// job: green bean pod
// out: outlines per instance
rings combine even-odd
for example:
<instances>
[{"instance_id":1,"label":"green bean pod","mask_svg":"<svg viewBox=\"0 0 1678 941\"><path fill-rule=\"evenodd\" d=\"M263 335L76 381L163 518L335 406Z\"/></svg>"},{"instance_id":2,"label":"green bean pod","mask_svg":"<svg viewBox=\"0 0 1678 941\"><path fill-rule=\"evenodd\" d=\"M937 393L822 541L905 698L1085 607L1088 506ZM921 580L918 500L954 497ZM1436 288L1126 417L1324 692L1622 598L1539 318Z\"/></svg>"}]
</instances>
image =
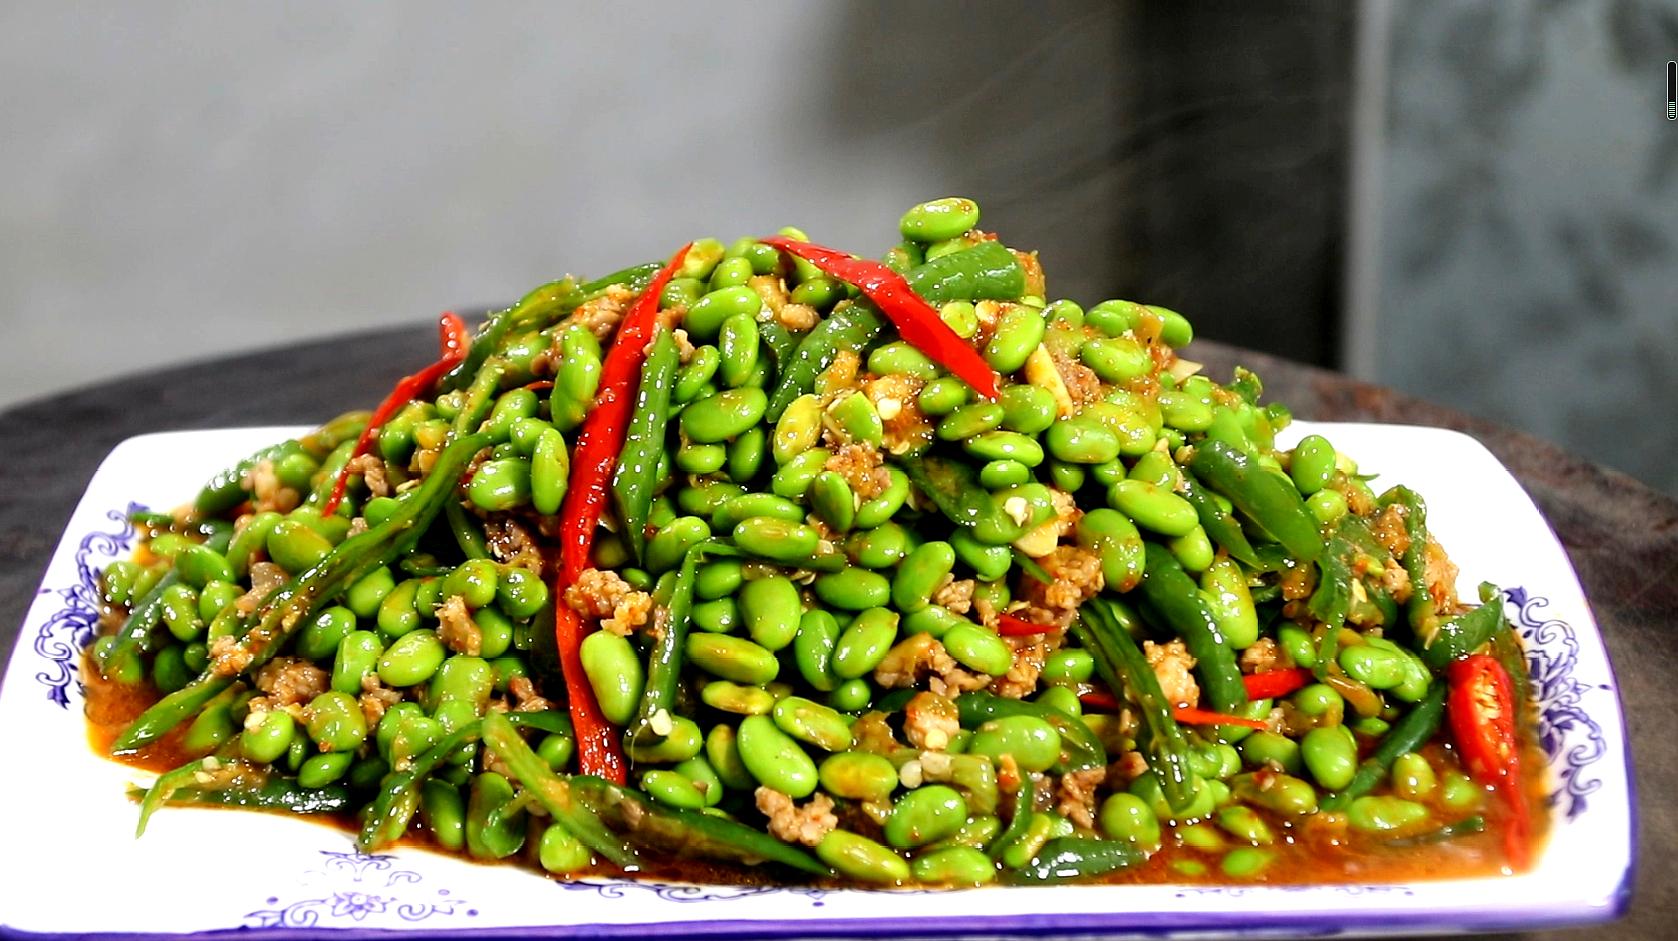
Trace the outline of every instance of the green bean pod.
<instances>
[{"instance_id":1,"label":"green bean pod","mask_svg":"<svg viewBox=\"0 0 1678 941\"><path fill-rule=\"evenodd\" d=\"M671 393L679 363L678 351L671 331L659 329L643 363L634 405L612 481L613 497L632 558L644 564L647 518L655 492L661 483L657 474L658 461L663 452L670 415Z\"/></svg>"}]
</instances>

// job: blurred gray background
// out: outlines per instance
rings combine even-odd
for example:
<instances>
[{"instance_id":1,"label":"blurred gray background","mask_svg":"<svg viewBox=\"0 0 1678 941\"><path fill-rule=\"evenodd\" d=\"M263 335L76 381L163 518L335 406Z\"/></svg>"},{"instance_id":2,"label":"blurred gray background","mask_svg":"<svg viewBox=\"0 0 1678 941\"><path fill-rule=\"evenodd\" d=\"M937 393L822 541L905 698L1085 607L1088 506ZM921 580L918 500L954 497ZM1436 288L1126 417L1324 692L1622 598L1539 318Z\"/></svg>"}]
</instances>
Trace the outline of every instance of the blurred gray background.
<instances>
[{"instance_id":1,"label":"blurred gray background","mask_svg":"<svg viewBox=\"0 0 1678 941\"><path fill-rule=\"evenodd\" d=\"M1678 374L1678 125L1664 120L1663 63L1678 53L1678 7L1653 0L1551 0L1245 4L780 2L598 5L0 3L0 407L159 365L383 325L429 322L441 308L497 305L560 273L594 274L655 256L700 233L730 239L790 224L857 252L884 250L904 207L933 195L971 194L1010 244L1041 248L1053 294L1090 302L1118 294L1178 307L1209 337L1337 368L1533 432L1678 494Z\"/></svg>"}]
</instances>

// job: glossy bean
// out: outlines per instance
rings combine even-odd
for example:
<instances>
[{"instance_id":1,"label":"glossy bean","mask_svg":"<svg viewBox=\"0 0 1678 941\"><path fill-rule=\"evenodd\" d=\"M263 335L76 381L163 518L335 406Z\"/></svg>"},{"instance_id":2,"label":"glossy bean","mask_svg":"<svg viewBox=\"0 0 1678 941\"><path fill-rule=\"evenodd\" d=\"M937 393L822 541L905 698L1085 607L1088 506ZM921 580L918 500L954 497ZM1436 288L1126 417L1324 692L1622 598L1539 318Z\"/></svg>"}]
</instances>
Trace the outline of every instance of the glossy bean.
<instances>
[{"instance_id":1,"label":"glossy bean","mask_svg":"<svg viewBox=\"0 0 1678 941\"><path fill-rule=\"evenodd\" d=\"M739 725L738 742L740 758L746 769L757 781L796 799L802 799L814 792L819 783L818 768L795 739L786 733L767 716L746 716Z\"/></svg>"},{"instance_id":2,"label":"glossy bean","mask_svg":"<svg viewBox=\"0 0 1678 941\"><path fill-rule=\"evenodd\" d=\"M831 608L850 611L860 611L884 606L891 600L891 583L885 576L867 569L856 567L848 567L837 572L818 575L813 584L813 590L818 599Z\"/></svg>"},{"instance_id":3,"label":"glossy bean","mask_svg":"<svg viewBox=\"0 0 1678 941\"><path fill-rule=\"evenodd\" d=\"M728 390L687 405L680 414L679 422L682 430L690 440L701 443L713 443L728 440L755 426L761 419L767 407L767 396L761 389L748 387Z\"/></svg>"},{"instance_id":4,"label":"glossy bean","mask_svg":"<svg viewBox=\"0 0 1678 941\"><path fill-rule=\"evenodd\" d=\"M386 685L396 687L414 686L429 679L441 665L447 654L447 649L434 631L420 628L403 635L381 654L378 660L378 675Z\"/></svg>"},{"instance_id":5,"label":"glossy bean","mask_svg":"<svg viewBox=\"0 0 1678 941\"><path fill-rule=\"evenodd\" d=\"M1025 305L1007 305L998 318L995 331L983 351L984 358L995 370L1005 375L1015 372L1025 365L1027 358L1042 342L1046 327L1041 311Z\"/></svg>"},{"instance_id":6,"label":"glossy bean","mask_svg":"<svg viewBox=\"0 0 1678 941\"><path fill-rule=\"evenodd\" d=\"M989 629L968 623L963 623L952 627L944 633L941 639L950 656L962 665L978 672L994 676L1005 675L1013 663L1013 651L1003 639Z\"/></svg>"},{"instance_id":7,"label":"glossy bean","mask_svg":"<svg viewBox=\"0 0 1678 941\"><path fill-rule=\"evenodd\" d=\"M957 789L941 784L929 784L907 792L897 800L883 827L883 832L888 844L899 849L913 849L953 835L968 819L968 802Z\"/></svg>"},{"instance_id":8,"label":"glossy bean","mask_svg":"<svg viewBox=\"0 0 1678 941\"><path fill-rule=\"evenodd\" d=\"M872 671L886 656L897 636L899 616L896 612L876 607L861 612L844 628L835 644L832 660L832 671L841 679L859 678Z\"/></svg>"},{"instance_id":9,"label":"glossy bean","mask_svg":"<svg viewBox=\"0 0 1678 941\"><path fill-rule=\"evenodd\" d=\"M376 672L384 649L378 635L368 631L356 630L347 635L340 643L335 655L329 684L333 690L358 695L363 691L363 677Z\"/></svg>"},{"instance_id":10,"label":"glossy bean","mask_svg":"<svg viewBox=\"0 0 1678 941\"><path fill-rule=\"evenodd\" d=\"M849 725L837 710L800 696L789 696L776 701L770 714L777 727L794 738L830 752L840 752L850 747L853 739Z\"/></svg>"},{"instance_id":11,"label":"glossy bean","mask_svg":"<svg viewBox=\"0 0 1678 941\"><path fill-rule=\"evenodd\" d=\"M858 751L843 751L831 755L822 761L819 770L819 780L824 790L836 797L860 801L882 802L888 799L899 783L898 771L891 761L880 755Z\"/></svg>"},{"instance_id":12,"label":"glossy bean","mask_svg":"<svg viewBox=\"0 0 1678 941\"><path fill-rule=\"evenodd\" d=\"M321 752L353 752L366 739L368 732L367 721L356 697L333 689L314 697L306 708L306 726L309 736Z\"/></svg>"},{"instance_id":13,"label":"glossy bean","mask_svg":"<svg viewBox=\"0 0 1678 941\"><path fill-rule=\"evenodd\" d=\"M814 849L817 857L842 875L859 881L889 885L898 885L910 880L911 874L909 864L900 856L887 847L865 837L843 830L833 830L826 834Z\"/></svg>"},{"instance_id":14,"label":"glossy bean","mask_svg":"<svg viewBox=\"0 0 1678 941\"><path fill-rule=\"evenodd\" d=\"M779 662L773 652L750 640L726 634L696 633L686 637L685 647L688 658L697 666L717 677L748 685L761 686L774 680L779 673Z\"/></svg>"},{"instance_id":15,"label":"glossy bean","mask_svg":"<svg viewBox=\"0 0 1678 941\"><path fill-rule=\"evenodd\" d=\"M1358 760L1357 744L1351 733L1343 726L1311 728L1301 739L1299 749L1304 766L1319 785L1328 790L1340 790L1350 783L1357 770Z\"/></svg>"},{"instance_id":16,"label":"glossy bean","mask_svg":"<svg viewBox=\"0 0 1678 941\"><path fill-rule=\"evenodd\" d=\"M773 576L748 581L740 591L737 602L742 620L751 639L769 651L778 651L792 643L798 631L803 614L802 603L797 587L785 576Z\"/></svg>"},{"instance_id":17,"label":"glossy bean","mask_svg":"<svg viewBox=\"0 0 1678 941\"><path fill-rule=\"evenodd\" d=\"M1191 504L1174 493L1145 482L1127 479L1116 483L1108 490L1109 504L1127 516L1138 525L1166 536L1174 537L1186 535L1199 525L1198 515Z\"/></svg>"}]
</instances>

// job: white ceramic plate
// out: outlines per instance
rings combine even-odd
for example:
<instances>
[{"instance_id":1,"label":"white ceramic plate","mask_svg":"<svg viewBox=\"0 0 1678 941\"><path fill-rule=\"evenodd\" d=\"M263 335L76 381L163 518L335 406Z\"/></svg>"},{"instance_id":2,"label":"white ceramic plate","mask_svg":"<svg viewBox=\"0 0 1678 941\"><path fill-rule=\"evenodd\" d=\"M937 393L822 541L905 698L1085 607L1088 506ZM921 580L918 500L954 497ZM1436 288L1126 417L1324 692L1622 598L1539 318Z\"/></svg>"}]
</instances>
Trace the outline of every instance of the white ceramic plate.
<instances>
[{"instance_id":1,"label":"white ceramic plate","mask_svg":"<svg viewBox=\"0 0 1678 941\"><path fill-rule=\"evenodd\" d=\"M12 864L0 893L0 932L16 936L235 933L241 938L292 938L327 927L346 939L395 931L416 937L508 933L524 937L878 937L1102 935L1112 936L1425 933L1569 925L1614 918L1629 902L1634 824L1625 733L1612 673L1590 611L1561 546L1519 485L1479 443L1458 433L1414 427L1299 423L1291 436L1319 430L1379 477L1376 489L1402 481L1425 495L1430 525L1461 567L1464 590L1486 579L1507 587L1509 615L1527 640L1538 691L1554 830L1534 871L1518 877L1341 886L1182 886L999 888L925 893L733 888L595 880L564 884L516 868L478 865L416 849L358 856L347 833L274 815L207 809L167 809L155 816L143 840L132 837L137 811L123 793L137 773L92 753L85 739L77 658L95 623L95 571L133 547L125 513L135 504L166 508L190 499L197 483L241 455L300 430L276 428L154 434L125 441L101 465L67 529L23 627L0 694L0 737L7 760L0 776L0 833Z\"/></svg>"}]
</instances>

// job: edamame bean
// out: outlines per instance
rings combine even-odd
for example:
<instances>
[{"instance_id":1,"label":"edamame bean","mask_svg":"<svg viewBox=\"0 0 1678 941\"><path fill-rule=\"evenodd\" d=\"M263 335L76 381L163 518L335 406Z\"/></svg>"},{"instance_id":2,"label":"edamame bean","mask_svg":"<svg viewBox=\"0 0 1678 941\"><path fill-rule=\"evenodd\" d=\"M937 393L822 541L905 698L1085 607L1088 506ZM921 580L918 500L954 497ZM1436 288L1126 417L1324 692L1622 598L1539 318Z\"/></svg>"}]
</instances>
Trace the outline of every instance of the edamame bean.
<instances>
[{"instance_id":1,"label":"edamame bean","mask_svg":"<svg viewBox=\"0 0 1678 941\"><path fill-rule=\"evenodd\" d=\"M682 558L691 547L711 537L711 529L704 519L697 516L685 516L678 518L659 530L647 541L645 551L645 566L651 573L659 573L673 569L681 563Z\"/></svg>"},{"instance_id":2,"label":"edamame bean","mask_svg":"<svg viewBox=\"0 0 1678 941\"><path fill-rule=\"evenodd\" d=\"M350 694L331 690L314 697L306 709L306 726L309 736L321 752L353 752L366 738L368 730L365 716L356 698Z\"/></svg>"},{"instance_id":3,"label":"edamame bean","mask_svg":"<svg viewBox=\"0 0 1678 941\"><path fill-rule=\"evenodd\" d=\"M1042 342L1046 327L1041 310L1025 305L1005 305L997 321L995 331L982 354L992 368L1005 375L1015 372L1024 366L1027 359Z\"/></svg>"},{"instance_id":4,"label":"edamame bean","mask_svg":"<svg viewBox=\"0 0 1678 941\"><path fill-rule=\"evenodd\" d=\"M996 864L981 850L972 846L951 845L916 856L910 867L915 879L924 884L955 886L974 886L988 884L996 879Z\"/></svg>"},{"instance_id":5,"label":"edamame bean","mask_svg":"<svg viewBox=\"0 0 1678 941\"><path fill-rule=\"evenodd\" d=\"M876 607L860 612L841 633L835 645L831 664L834 675L842 679L859 678L869 673L885 658L896 638L899 618L897 613L884 608Z\"/></svg>"},{"instance_id":6,"label":"edamame bean","mask_svg":"<svg viewBox=\"0 0 1678 941\"><path fill-rule=\"evenodd\" d=\"M1012 460L1034 468L1043 462L1044 448L1034 438L1014 432L1004 431L992 431L979 434L963 441L963 449L984 461Z\"/></svg>"},{"instance_id":7,"label":"edamame bean","mask_svg":"<svg viewBox=\"0 0 1678 941\"><path fill-rule=\"evenodd\" d=\"M1137 525L1167 536L1174 537L1186 535L1199 525L1198 515L1188 501L1172 492L1142 481L1125 479L1116 483L1108 491L1109 504L1133 520Z\"/></svg>"},{"instance_id":8,"label":"edamame bean","mask_svg":"<svg viewBox=\"0 0 1678 941\"><path fill-rule=\"evenodd\" d=\"M367 574L350 586L345 595L345 605L359 618L372 618L376 616L384 599L396 586L396 580L388 566L381 566Z\"/></svg>"},{"instance_id":9,"label":"edamame bean","mask_svg":"<svg viewBox=\"0 0 1678 941\"><path fill-rule=\"evenodd\" d=\"M1310 784L1299 778L1288 774L1263 773L1238 775L1231 780L1231 791L1238 799L1285 816L1296 817L1314 813L1318 808L1317 794Z\"/></svg>"},{"instance_id":10,"label":"edamame bean","mask_svg":"<svg viewBox=\"0 0 1678 941\"><path fill-rule=\"evenodd\" d=\"M562 433L550 426L541 431L532 450L529 466L530 503L537 512L544 515L552 515L558 512L567 491L570 471L569 455Z\"/></svg>"},{"instance_id":11,"label":"edamame bean","mask_svg":"<svg viewBox=\"0 0 1678 941\"><path fill-rule=\"evenodd\" d=\"M1150 375L1154 368L1154 362L1146 347L1132 338L1122 337L1106 337L1087 341L1079 348L1079 357L1085 366L1089 367L1103 382L1122 384Z\"/></svg>"},{"instance_id":12,"label":"edamame bean","mask_svg":"<svg viewBox=\"0 0 1678 941\"><path fill-rule=\"evenodd\" d=\"M847 533L853 526L857 504L852 488L844 476L836 471L822 471L812 482L809 493L811 510L837 533Z\"/></svg>"},{"instance_id":13,"label":"edamame bean","mask_svg":"<svg viewBox=\"0 0 1678 941\"><path fill-rule=\"evenodd\" d=\"M1232 648L1242 650L1256 642L1259 629L1256 610L1246 578L1239 563L1226 556L1207 565L1200 579L1201 589L1217 621L1221 633Z\"/></svg>"},{"instance_id":14,"label":"edamame bean","mask_svg":"<svg viewBox=\"0 0 1678 941\"><path fill-rule=\"evenodd\" d=\"M779 673L779 663L774 654L760 645L747 639L726 634L694 633L687 636L685 643L687 656L695 665L717 677L748 685L761 686L774 680Z\"/></svg>"},{"instance_id":15,"label":"edamame bean","mask_svg":"<svg viewBox=\"0 0 1678 941\"><path fill-rule=\"evenodd\" d=\"M852 800L879 802L887 800L898 785L899 777L896 767L885 757L868 752L846 751L833 754L824 759L819 768L819 777L822 788L834 796Z\"/></svg>"},{"instance_id":16,"label":"edamame bean","mask_svg":"<svg viewBox=\"0 0 1678 941\"><path fill-rule=\"evenodd\" d=\"M717 336L724 323L732 317L739 315L755 318L764 305L761 297L749 286L738 284L714 289L690 307L684 320L684 327L696 341L710 341Z\"/></svg>"},{"instance_id":17,"label":"edamame bean","mask_svg":"<svg viewBox=\"0 0 1678 941\"><path fill-rule=\"evenodd\" d=\"M628 750L631 761L636 764L648 764L652 763L675 764L692 759L704 749L704 738L697 724L687 717L677 716L672 718L672 731L660 740L650 742L638 737L629 744Z\"/></svg>"},{"instance_id":18,"label":"edamame bean","mask_svg":"<svg viewBox=\"0 0 1678 941\"><path fill-rule=\"evenodd\" d=\"M1347 822L1353 829L1378 833L1393 833L1415 829L1429 821L1430 813L1424 805L1398 797L1382 795L1366 796L1353 799L1346 809Z\"/></svg>"},{"instance_id":19,"label":"edamame bean","mask_svg":"<svg viewBox=\"0 0 1678 941\"><path fill-rule=\"evenodd\" d=\"M964 382L953 377L944 377L929 381L922 388L917 400L923 414L933 418L940 418L949 414L970 402L970 389Z\"/></svg>"},{"instance_id":20,"label":"edamame bean","mask_svg":"<svg viewBox=\"0 0 1678 941\"><path fill-rule=\"evenodd\" d=\"M732 539L742 550L752 555L773 561L791 564L810 558L818 549L819 537L817 531L806 525L769 517L758 516L743 520L735 526L732 532Z\"/></svg>"},{"instance_id":21,"label":"edamame bean","mask_svg":"<svg viewBox=\"0 0 1678 941\"><path fill-rule=\"evenodd\" d=\"M955 197L946 197L919 204L911 208L901 217L899 225L901 233L905 239L926 243L937 242L957 238L976 226L979 219L979 207L970 199Z\"/></svg>"},{"instance_id":22,"label":"edamame bean","mask_svg":"<svg viewBox=\"0 0 1678 941\"><path fill-rule=\"evenodd\" d=\"M312 660L323 660L333 655L341 643L356 627L356 618L353 612L342 606L332 606L320 611L300 632L296 644L298 653Z\"/></svg>"},{"instance_id":23,"label":"edamame bean","mask_svg":"<svg viewBox=\"0 0 1678 941\"><path fill-rule=\"evenodd\" d=\"M746 716L741 722L738 733L738 743L740 758L746 769L757 781L796 799L802 799L814 792L819 782L817 767L794 739L780 728L767 715Z\"/></svg>"},{"instance_id":24,"label":"edamame bean","mask_svg":"<svg viewBox=\"0 0 1678 941\"><path fill-rule=\"evenodd\" d=\"M1297 774L1303 767L1299 753L1300 749L1299 743L1278 733L1267 731L1258 731L1242 739L1239 748L1243 759L1248 765L1258 767L1270 766Z\"/></svg>"},{"instance_id":25,"label":"edamame bean","mask_svg":"<svg viewBox=\"0 0 1678 941\"><path fill-rule=\"evenodd\" d=\"M794 738L831 752L839 752L851 746L853 738L849 723L834 709L800 696L789 696L776 701L770 716L778 728Z\"/></svg>"},{"instance_id":26,"label":"edamame bean","mask_svg":"<svg viewBox=\"0 0 1678 941\"><path fill-rule=\"evenodd\" d=\"M872 529L886 523L906 503L910 489L908 476L896 467L887 467L889 481L885 489L878 495L861 503L854 516L854 526L859 529Z\"/></svg>"},{"instance_id":27,"label":"edamame bean","mask_svg":"<svg viewBox=\"0 0 1678 941\"><path fill-rule=\"evenodd\" d=\"M486 512L502 512L528 503L531 496L531 463L514 457L486 461L477 468L466 488L468 497L476 507Z\"/></svg>"},{"instance_id":28,"label":"edamame bean","mask_svg":"<svg viewBox=\"0 0 1678 941\"><path fill-rule=\"evenodd\" d=\"M1126 792L1116 792L1105 798L1099 810L1098 821L1103 832L1110 838L1133 844L1145 852L1155 852L1161 845L1161 827L1157 816L1150 805L1140 797Z\"/></svg>"},{"instance_id":29,"label":"edamame bean","mask_svg":"<svg viewBox=\"0 0 1678 941\"><path fill-rule=\"evenodd\" d=\"M968 754L983 755L999 762L1004 754L1011 754L1022 771L1045 772L1059 761L1061 746L1060 736L1049 722L1034 716L1020 715L989 720L978 727L967 747Z\"/></svg>"},{"instance_id":30,"label":"edamame bean","mask_svg":"<svg viewBox=\"0 0 1678 941\"><path fill-rule=\"evenodd\" d=\"M783 465L817 445L821 432L821 403L819 398L812 394L804 394L793 400L782 413L775 426L772 441L772 455L777 465Z\"/></svg>"},{"instance_id":31,"label":"edamame bean","mask_svg":"<svg viewBox=\"0 0 1678 941\"><path fill-rule=\"evenodd\" d=\"M1411 752L1400 755L1394 762L1391 772L1394 791L1397 796L1414 801L1425 801L1432 797L1437 788L1437 777L1431 765L1424 756Z\"/></svg>"},{"instance_id":32,"label":"edamame bean","mask_svg":"<svg viewBox=\"0 0 1678 941\"><path fill-rule=\"evenodd\" d=\"M957 527L951 534L949 541L960 560L973 570L978 578L985 581L994 581L1006 574L1013 561L1010 547L1005 544L992 544L981 542L967 527Z\"/></svg>"},{"instance_id":33,"label":"edamame bean","mask_svg":"<svg viewBox=\"0 0 1678 941\"><path fill-rule=\"evenodd\" d=\"M696 788L691 780L673 770L653 769L645 772L641 779L642 790L653 800L670 806L691 810L698 810L707 806L705 795Z\"/></svg>"},{"instance_id":34,"label":"edamame bean","mask_svg":"<svg viewBox=\"0 0 1678 941\"><path fill-rule=\"evenodd\" d=\"M278 564L290 574L296 574L315 566L332 551L333 545L329 540L299 520L287 518L276 522L266 539L266 549L271 560Z\"/></svg>"},{"instance_id":35,"label":"edamame bean","mask_svg":"<svg viewBox=\"0 0 1678 941\"><path fill-rule=\"evenodd\" d=\"M175 569L182 583L194 589L202 589L212 582L232 582L236 580L232 566L222 554L203 544L192 543L181 549L174 558Z\"/></svg>"},{"instance_id":36,"label":"edamame bean","mask_svg":"<svg viewBox=\"0 0 1678 941\"><path fill-rule=\"evenodd\" d=\"M777 470L770 480L770 490L773 494L788 499L803 499L816 477L825 470L825 465L832 453L823 448L812 448L791 459Z\"/></svg>"},{"instance_id":37,"label":"edamame bean","mask_svg":"<svg viewBox=\"0 0 1678 941\"><path fill-rule=\"evenodd\" d=\"M745 766L740 757L736 730L732 725L720 724L713 727L705 737L704 750L706 759L724 785L730 789L740 791L749 791L756 787L757 783Z\"/></svg>"},{"instance_id":38,"label":"edamame bean","mask_svg":"<svg viewBox=\"0 0 1678 941\"><path fill-rule=\"evenodd\" d=\"M836 829L826 834L815 848L817 858L844 876L860 881L899 886L911 877L909 864L900 856L885 846L867 838L845 830Z\"/></svg>"},{"instance_id":39,"label":"edamame bean","mask_svg":"<svg viewBox=\"0 0 1678 941\"><path fill-rule=\"evenodd\" d=\"M960 664L978 672L994 676L1005 675L1013 663L1013 651L1003 639L990 630L967 621L952 627L943 634L941 640L950 655Z\"/></svg>"},{"instance_id":40,"label":"edamame bean","mask_svg":"<svg viewBox=\"0 0 1678 941\"><path fill-rule=\"evenodd\" d=\"M918 349L905 341L893 341L879 346L869 353L867 360L867 371L876 375L904 374L924 380L930 380L936 377L940 371L938 365Z\"/></svg>"},{"instance_id":41,"label":"edamame bean","mask_svg":"<svg viewBox=\"0 0 1678 941\"><path fill-rule=\"evenodd\" d=\"M717 345L721 359L718 374L724 385L732 388L741 386L751 374L759 358L760 337L754 314L737 314L727 318L721 325Z\"/></svg>"},{"instance_id":42,"label":"edamame bean","mask_svg":"<svg viewBox=\"0 0 1678 941\"><path fill-rule=\"evenodd\" d=\"M1043 682L1061 685L1075 685L1088 682L1094 674L1094 658L1089 652L1079 648L1062 648L1046 655L1044 664L1040 675Z\"/></svg>"},{"instance_id":43,"label":"edamame bean","mask_svg":"<svg viewBox=\"0 0 1678 941\"><path fill-rule=\"evenodd\" d=\"M427 629L417 629L399 637L378 659L378 675L386 685L396 687L414 686L429 679L441 665L447 654L447 649L434 631Z\"/></svg>"},{"instance_id":44,"label":"edamame bean","mask_svg":"<svg viewBox=\"0 0 1678 941\"><path fill-rule=\"evenodd\" d=\"M883 833L890 845L899 849L913 849L953 835L967 821L968 809L966 799L954 788L940 784L929 784L908 792L898 799L883 826Z\"/></svg>"},{"instance_id":45,"label":"edamame bean","mask_svg":"<svg viewBox=\"0 0 1678 941\"><path fill-rule=\"evenodd\" d=\"M1119 439L1096 421L1077 417L1056 420L1048 429L1045 438L1049 451L1056 459L1069 463L1091 465L1104 463L1119 457Z\"/></svg>"},{"instance_id":46,"label":"edamame bean","mask_svg":"<svg viewBox=\"0 0 1678 941\"><path fill-rule=\"evenodd\" d=\"M898 567L891 585L891 602L900 612L911 613L931 605L931 598L953 570L956 558L954 549L948 542L932 541L923 544L908 555Z\"/></svg>"},{"instance_id":47,"label":"edamame bean","mask_svg":"<svg viewBox=\"0 0 1678 941\"><path fill-rule=\"evenodd\" d=\"M1310 729L1300 741L1300 755L1304 764L1318 784L1329 790L1339 790L1349 785L1358 768L1358 751L1357 744L1351 733L1343 726L1329 726Z\"/></svg>"},{"instance_id":48,"label":"edamame bean","mask_svg":"<svg viewBox=\"0 0 1678 941\"><path fill-rule=\"evenodd\" d=\"M592 862L592 852L559 824L551 824L544 828L538 842L537 857L539 863L545 871L558 875L564 875L579 872Z\"/></svg>"},{"instance_id":49,"label":"edamame bean","mask_svg":"<svg viewBox=\"0 0 1678 941\"><path fill-rule=\"evenodd\" d=\"M817 598L830 607L850 611L858 611L885 606L891 599L891 583L885 576L867 569L851 567L837 572L819 575L815 580L812 587Z\"/></svg>"},{"instance_id":50,"label":"edamame bean","mask_svg":"<svg viewBox=\"0 0 1678 941\"><path fill-rule=\"evenodd\" d=\"M276 762L289 749L295 730L295 720L287 711L275 709L264 712L258 720L246 722L240 736L241 751L248 760L260 764Z\"/></svg>"},{"instance_id":51,"label":"edamame bean","mask_svg":"<svg viewBox=\"0 0 1678 941\"><path fill-rule=\"evenodd\" d=\"M776 701L773 695L760 687L744 686L724 680L717 680L705 684L700 690L700 698L705 704L721 711L742 715L766 715L775 707Z\"/></svg>"},{"instance_id":52,"label":"edamame bean","mask_svg":"<svg viewBox=\"0 0 1678 941\"><path fill-rule=\"evenodd\" d=\"M1341 648L1336 660L1347 675L1376 689L1389 689L1397 686L1404 681L1406 674L1406 665L1401 654L1368 644L1356 644Z\"/></svg>"},{"instance_id":53,"label":"edamame bean","mask_svg":"<svg viewBox=\"0 0 1678 941\"><path fill-rule=\"evenodd\" d=\"M1303 437L1291 452L1289 474L1301 494L1308 497L1322 490L1330 484L1336 471L1336 455L1333 447L1326 438L1314 434Z\"/></svg>"},{"instance_id":54,"label":"edamame bean","mask_svg":"<svg viewBox=\"0 0 1678 941\"><path fill-rule=\"evenodd\" d=\"M363 690L362 680L365 676L376 672L384 649L378 635L368 631L356 630L347 635L339 644L334 660L330 683L331 689L358 696Z\"/></svg>"},{"instance_id":55,"label":"edamame bean","mask_svg":"<svg viewBox=\"0 0 1678 941\"><path fill-rule=\"evenodd\" d=\"M767 407L767 397L761 388L746 387L728 390L689 404L681 411L679 422L682 430L690 440L701 443L714 443L728 440L754 427L761 419Z\"/></svg>"},{"instance_id":56,"label":"edamame bean","mask_svg":"<svg viewBox=\"0 0 1678 941\"><path fill-rule=\"evenodd\" d=\"M1259 874L1276 858L1273 851L1252 846L1231 849L1223 858L1220 867L1224 874L1232 878L1249 878Z\"/></svg>"},{"instance_id":57,"label":"edamame bean","mask_svg":"<svg viewBox=\"0 0 1678 941\"><path fill-rule=\"evenodd\" d=\"M839 681L831 669L832 657L840 632L837 620L829 613L818 609L807 612L801 616L793 644L794 661L805 681L819 691L830 692L837 686Z\"/></svg>"},{"instance_id":58,"label":"edamame bean","mask_svg":"<svg viewBox=\"0 0 1678 941\"><path fill-rule=\"evenodd\" d=\"M741 617L751 639L769 651L777 651L791 644L799 629L803 613L801 600L797 587L785 576L773 576L748 581L740 591L737 603Z\"/></svg>"},{"instance_id":59,"label":"edamame bean","mask_svg":"<svg viewBox=\"0 0 1678 941\"><path fill-rule=\"evenodd\" d=\"M993 402L976 402L956 409L944 417L935 428L935 435L943 441L962 442L1000 427L1005 417L1005 412L1000 404Z\"/></svg>"}]
</instances>

